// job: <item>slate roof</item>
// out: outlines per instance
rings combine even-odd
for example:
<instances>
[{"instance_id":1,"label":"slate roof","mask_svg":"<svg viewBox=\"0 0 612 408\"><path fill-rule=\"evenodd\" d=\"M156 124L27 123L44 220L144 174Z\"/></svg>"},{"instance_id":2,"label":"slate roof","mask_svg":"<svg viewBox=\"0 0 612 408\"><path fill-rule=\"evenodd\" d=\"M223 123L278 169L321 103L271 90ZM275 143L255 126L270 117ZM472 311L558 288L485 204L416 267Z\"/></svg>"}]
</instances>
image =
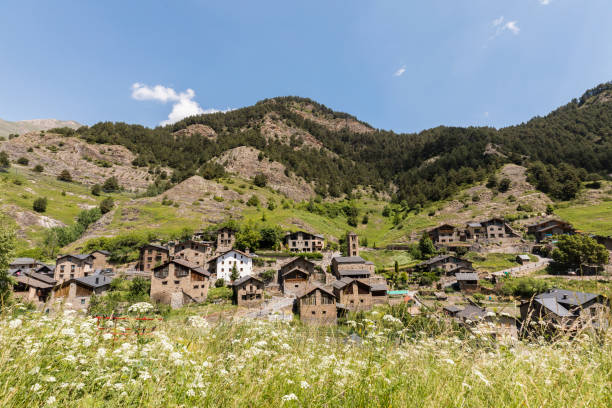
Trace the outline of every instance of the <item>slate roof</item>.
<instances>
[{"instance_id":1,"label":"slate roof","mask_svg":"<svg viewBox=\"0 0 612 408\"><path fill-rule=\"evenodd\" d=\"M559 303L564 305L573 306L580 306L585 304L598 297L599 295L591 293L580 292L555 288L552 289L536 296L535 297L536 300L541 299L555 299Z\"/></svg>"},{"instance_id":2,"label":"slate roof","mask_svg":"<svg viewBox=\"0 0 612 408\"><path fill-rule=\"evenodd\" d=\"M252 254L248 254L242 251L235 249L231 249L229 250L224 252L208 260L210 261L207 262L211 262L218 259L218 258L231 252L235 252L241 255L245 256L249 258L253 258L253 256Z\"/></svg>"},{"instance_id":3,"label":"slate roof","mask_svg":"<svg viewBox=\"0 0 612 408\"><path fill-rule=\"evenodd\" d=\"M91 260L87 260L92 256L88 254L67 254L57 258L58 262L61 259L68 257L71 257L80 260L85 261L88 263L92 263Z\"/></svg>"},{"instance_id":4,"label":"slate roof","mask_svg":"<svg viewBox=\"0 0 612 408\"><path fill-rule=\"evenodd\" d=\"M386 291L388 290L388 286L385 284L374 284L376 285L371 285L371 290L374 291Z\"/></svg>"},{"instance_id":5,"label":"slate roof","mask_svg":"<svg viewBox=\"0 0 612 408\"><path fill-rule=\"evenodd\" d=\"M450 258L455 256L447 254L445 255L439 255L429 259L430 260L425 261L419 265L430 265L440 261Z\"/></svg>"},{"instance_id":6,"label":"slate roof","mask_svg":"<svg viewBox=\"0 0 612 408\"><path fill-rule=\"evenodd\" d=\"M455 305L449 305L444 307L444 310L449 312L451 313L455 313L460 311L463 310Z\"/></svg>"},{"instance_id":7,"label":"slate roof","mask_svg":"<svg viewBox=\"0 0 612 408\"><path fill-rule=\"evenodd\" d=\"M111 253L109 251L103 250L94 250L96 251L92 251L91 254L95 253L97 252L105 255L110 256Z\"/></svg>"},{"instance_id":8,"label":"slate roof","mask_svg":"<svg viewBox=\"0 0 612 408\"><path fill-rule=\"evenodd\" d=\"M205 276L210 277L211 275L206 269L202 267L200 267L193 269L195 272Z\"/></svg>"},{"instance_id":9,"label":"slate roof","mask_svg":"<svg viewBox=\"0 0 612 408\"><path fill-rule=\"evenodd\" d=\"M367 262L360 256L345 257L339 256L341 257L334 257L333 260L340 264L347 263L358 263L363 264Z\"/></svg>"},{"instance_id":10,"label":"slate roof","mask_svg":"<svg viewBox=\"0 0 612 408\"><path fill-rule=\"evenodd\" d=\"M169 251L169 247L168 249L167 247L157 244L150 243L145 245L140 249L148 247L152 247L157 249L165 251Z\"/></svg>"},{"instance_id":11,"label":"slate roof","mask_svg":"<svg viewBox=\"0 0 612 408\"><path fill-rule=\"evenodd\" d=\"M11 261L11 265L21 265L32 264L36 263L36 260L32 258L24 257L20 258L16 258L12 263Z\"/></svg>"},{"instance_id":12,"label":"slate roof","mask_svg":"<svg viewBox=\"0 0 612 408\"><path fill-rule=\"evenodd\" d=\"M335 280L332 284L333 287L338 289L342 289L343 288L353 281L353 279L348 277L344 277L339 280Z\"/></svg>"},{"instance_id":13,"label":"slate roof","mask_svg":"<svg viewBox=\"0 0 612 408\"><path fill-rule=\"evenodd\" d=\"M297 295L298 299L303 297L309 294L313 291L317 289L318 289L328 294L334 298L335 299L336 297L334 293L326 288L322 286L315 283L313 283L305 288L302 292Z\"/></svg>"},{"instance_id":14,"label":"slate roof","mask_svg":"<svg viewBox=\"0 0 612 408\"><path fill-rule=\"evenodd\" d=\"M238 286L250 280L251 279L255 280L261 283L263 283L264 282L260 279L254 276L250 275L246 275L234 281L233 286Z\"/></svg>"},{"instance_id":15,"label":"slate roof","mask_svg":"<svg viewBox=\"0 0 612 408\"><path fill-rule=\"evenodd\" d=\"M486 317L487 313L486 309L485 309L469 304L461 311L457 314L458 317L473 320Z\"/></svg>"},{"instance_id":16,"label":"slate roof","mask_svg":"<svg viewBox=\"0 0 612 408\"><path fill-rule=\"evenodd\" d=\"M366 270L341 270L337 272L339 273L339 275L344 277L345 276L355 276L370 275L370 271Z\"/></svg>"},{"instance_id":17,"label":"slate roof","mask_svg":"<svg viewBox=\"0 0 612 408\"><path fill-rule=\"evenodd\" d=\"M467 281L478 280L478 274L476 273L458 273L454 276L456 276L457 281Z\"/></svg>"},{"instance_id":18,"label":"slate roof","mask_svg":"<svg viewBox=\"0 0 612 408\"><path fill-rule=\"evenodd\" d=\"M105 286L111 283L112 279L106 276L102 275L92 275L84 277L76 278L73 280L94 289Z\"/></svg>"},{"instance_id":19,"label":"slate roof","mask_svg":"<svg viewBox=\"0 0 612 408\"><path fill-rule=\"evenodd\" d=\"M530 261L531 260L529 256L527 255L518 255L517 257L522 260Z\"/></svg>"},{"instance_id":20,"label":"slate roof","mask_svg":"<svg viewBox=\"0 0 612 408\"><path fill-rule=\"evenodd\" d=\"M17 282L21 283L25 285L40 289L49 289L54 287L54 285L43 282L37 279L32 278L28 276L19 276L16 278Z\"/></svg>"},{"instance_id":21,"label":"slate roof","mask_svg":"<svg viewBox=\"0 0 612 408\"><path fill-rule=\"evenodd\" d=\"M470 222L466 224L468 225L466 226L471 227L482 227L482 224L478 222Z\"/></svg>"},{"instance_id":22,"label":"slate roof","mask_svg":"<svg viewBox=\"0 0 612 408\"><path fill-rule=\"evenodd\" d=\"M32 271L25 271L24 274L25 275L38 280L47 284L54 285L57 283L56 281L47 275L39 273Z\"/></svg>"}]
</instances>

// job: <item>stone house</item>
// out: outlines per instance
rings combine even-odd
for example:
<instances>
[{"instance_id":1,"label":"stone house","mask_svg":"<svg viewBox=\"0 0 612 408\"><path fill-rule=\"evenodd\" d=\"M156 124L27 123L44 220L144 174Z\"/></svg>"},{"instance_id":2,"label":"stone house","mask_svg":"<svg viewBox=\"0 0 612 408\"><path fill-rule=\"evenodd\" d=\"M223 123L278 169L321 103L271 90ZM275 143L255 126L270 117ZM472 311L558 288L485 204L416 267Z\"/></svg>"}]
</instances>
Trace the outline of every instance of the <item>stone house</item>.
<instances>
[{"instance_id":1,"label":"stone house","mask_svg":"<svg viewBox=\"0 0 612 408\"><path fill-rule=\"evenodd\" d=\"M233 290L233 303L239 306L248 307L258 307L264 300L264 284L262 280L250 275L246 275L235 281L232 286Z\"/></svg>"},{"instance_id":2,"label":"stone house","mask_svg":"<svg viewBox=\"0 0 612 408\"><path fill-rule=\"evenodd\" d=\"M549 220L544 220L528 225L527 226L527 233L534 236L537 242L545 241L549 239L554 235L572 234L576 232L570 223L556 219L547 219Z\"/></svg>"},{"instance_id":3,"label":"stone house","mask_svg":"<svg viewBox=\"0 0 612 408\"><path fill-rule=\"evenodd\" d=\"M458 288L463 292L472 292L478 290L478 274L474 272L469 273L456 273L455 277L456 277Z\"/></svg>"},{"instance_id":4,"label":"stone house","mask_svg":"<svg viewBox=\"0 0 612 408\"><path fill-rule=\"evenodd\" d=\"M109 264L108 260L110 256L110 252L105 250L97 250L90 253L92 257L93 267L94 271L97 271L109 268Z\"/></svg>"},{"instance_id":5,"label":"stone house","mask_svg":"<svg viewBox=\"0 0 612 408\"><path fill-rule=\"evenodd\" d=\"M284 242L285 247L292 252L318 252L324 250L324 237L318 234L314 234L302 231L295 232L290 232L285 235Z\"/></svg>"},{"instance_id":6,"label":"stone house","mask_svg":"<svg viewBox=\"0 0 612 408\"><path fill-rule=\"evenodd\" d=\"M286 295L296 295L304 290L313 279L316 264L302 257L299 257L292 260L281 267L279 273L279 284L280 282L282 292Z\"/></svg>"},{"instance_id":7,"label":"stone house","mask_svg":"<svg viewBox=\"0 0 612 408\"><path fill-rule=\"evenodd\" d=\"M31 270L24 271L19 271L15 276L15 280L16 282L13 288L14 293L23 300L33 302L46 302L50 296L53 288L57 282L48 275L35 272Z\"/></svg>"},{"instance_id":8,"label":"stone house","mask_svg":"<svg viewBox=\"0 0 612 408\"><path fill-rule=\"evenodd\" d=\"M438 269L443 270L446 275L453 275L459 272L469 272L473 271L472 262L453 255L438 255L416 266L417 269L425 271L432 271Z\"/></svg>"},{"instance_id":9,"label":"stone house","mask_svg":"<svg viewBox=\"0 0 612 408\"><path fill-rule=\"evenodd\" d=\"M226 252L230 250L234 247L236 238L235 233L237 232L233 228L223 227L217 231L217 247L216 249L217 253L222 253Z\"/></svg>"},{"instance_id":10,"label":"stone house","mask_svg":"<svg viewBox=\"0 0 612 408\"><path fill-rule=\"evenodd\" d=\"M174 308L180 307L184 304L194 302L202 302L206 300L209 288L210 280L210 273L203 268L181 259L174 259L154 268L151 280L151 289L150 296L153 301L169 304Z\"/></svg>"},{"instance_id":11,"label":"stone house","mask_svg":"<svg viewBox=\"0 0 612 408\"><path fill-rule=\"evenodd\" d=\"M110 289L111 278L101 275L90 275L87 276L71 279L59 283L53 290L53 299L58 299L62 298L67 303L71 303L73 308L88 308L90 299L93 294L99 295Z\"/></svg>"},{"instance_id":12,"label":"stone house","mask_svg":"<svg viewBox=\"0 0 612 408\"><path fill-rule=\"evenodd\" d=\"M225 282L230 282L233 268L235 267L240 277L242 277L253 274L253 261L250 253L240 251L235 249L231 249L209 260L209 272L216 274L216 279L224 279Z\"/></svg>"},{"instance_id":13,"label":"stone house","mask_svg":"<svg viewBox=\"0 0 612 408\"><path fill-rule=\"evenodd\" d=\"M587 326L597 328L605 327L609 324L607 317L609 313L610 305L609 300L602 295L554 288L550 290L537 295L530 301L524 302L520 306L521 318L525 324L526 322L543 320L551 327L559 327L563 330L575 330Z\"/></svg>"},{"instance_id":14,"label":"stone house","mask_svg":"<svg viewBox=\"0 0 612 408\"><path fill-rule=\"evenodd\" d=\"M332 272L338 280L344 277L351 277L357 279L368 279L374 274L375 268L373 263L365 260L359 256L353 256L351 257L336 257L332 258L331 267Z\"/></svg>"},{"instance_id":15,"label":"stone house","mask_svg":"<svg viewBox=\"0 0 612 408\"><path fill-rule=\"evenodd\" d=\"M60 256L56 259L56 264L54 272L54 280L60 283L77 278L86 277L93 274L94 271L93 266L93 257L88 254L83 255L77 254L70 254L66 255Z\"/></svg>"},{"instance_id":16,"label":"stone house","mask_svg":"<svg viewBox=\"0 0 612 408\"><path fill-rule=\"evenodd\" d=\"M430 230L427 232L433 243L437 245L446 245L461 242L461 235L459 229L449 224L444 224Z\"/></svg>"},{"instance_id":17,"label":"stone house","mask_svg":"<svg viewBox=\"0 0 612 408\"><path fill-rule=\"evenodd\" d=\"M466 240L475 242L486 241L501 241L520 238L520 235L516 233L504 219L500 218L492 218L488 220L480 222L472 222L468 223L464 231Z\"/></svg>"},{"instance_id":18,"label":"stone house","mask_svg":"<svg viewBox=\"0 0 612 408\"><path fill-rule=\"evenodd\" d=\"M355 311L368 310L372 308L373 302L371 285L361 280L344 277L342 279L334 281L332 284L334 294L339 304L341 304L346 310Z\"/></svg>"},{"instance_id":19,"label":"stone house","mask_svg":"<svg viewBox=\"0 0 612 408\"><path fill-rule=\"evenodd\" d=\"M516 256L516 262L522 265L526 264L531 262L531 258L527 255L523 254L520 254Z\"/></svg>"},{"instance_id":20,"label":"stone house","mask_svg":"<svg viewBox=\"0 0 612 408\"><path fill-rule=\"evenodd\" d=\"M170 258L170 251L168 247L156 244L150 243L140 248L140 254L138 266L140 271L147 272L152 272L156 266L162 265L167 262Z\"/></svg>"},{"instance_id":21,"label":"stone house","mask_svg":"<svg viewBox=\"0 0 612 408\"><path fill-rule=\"evenodd\" d=\"M191 240L185 240L174 246L174 258L186 260L188 262L200 266L205 266L207 262L214 254L213 246L211 242Z\"/></svg>"},{"instance_id":22,"label":"stone house","mask_svg":"<svg viewBox=\"0 0 612 408\"><path fill-rule=\"evenodd\" d=\"M336 297L333 292L319 285L310 285L297 295L297 310L301 321L306 324L327 326L337 324L337 310Z\"/></svg>"}]
</instances>

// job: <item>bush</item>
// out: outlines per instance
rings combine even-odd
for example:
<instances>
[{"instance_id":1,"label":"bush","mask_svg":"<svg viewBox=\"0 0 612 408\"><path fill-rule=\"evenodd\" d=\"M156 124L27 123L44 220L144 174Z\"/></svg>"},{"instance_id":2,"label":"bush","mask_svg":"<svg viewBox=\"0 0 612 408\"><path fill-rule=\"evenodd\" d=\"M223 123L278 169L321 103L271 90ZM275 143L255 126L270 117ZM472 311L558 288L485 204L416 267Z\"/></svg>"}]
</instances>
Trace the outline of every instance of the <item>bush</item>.
<instances>
[{"instance_id":1,"label":"bush","mask_svg":"<svg viewBox=\"0 0 612 408\"><path fill-rule=\"evenodd\" d=\"M218 202L223 202L224 200L224 198L219 196L215 196L217 195L213 196L213 199Z\"/></svg>"},{"instance_id":2,"label":"bush","mask_svg":"<svg viewBox=\"0 0 612 408\"><path fill-rule=\"evenodd\" d=\"M259 187L265 187L267 183L267 178L265 175L261 174L258 174L254 177L253 182L254 184Z\"/></svg>"},{"instance_id":3,"label":"bush","mask_svg":"<svg viewBox=\"0 0 612 408\"><path fill-rule=\"evenodd\" d=\"M150 292L151 281L140 277L135 277L131 282L129 290L129 295L132 300L139 300L137 299L148 297Z\"/></svg>"},{"instance_id":4,"label":"bush","mask_svg":"<svg viewBox=\"0 0 612 408\"><path fill-rule=\"evenodd\" d=\"M40 197L36 199L35 199L33 203L33 210L40 213L44 213L46 211L47 205L47 198L45 197Z\"/></svg>"},{"instance_id":5,"label":"bush","mask_svg":"<svg viewBox=\"0 0 612 408\"><path fill-rule=\"evenodd\" d=\"M362 219L362 224L368 224L369 220L369 218L367 214L365 214Z\"/></svg>"},{"instance_id":6,"label":"bush","mask_svg":"<svg viewBox=\"0 0 612 408\"><path fill-rule=\"evenodd\" d=\"M9 168L10 166L10 161L8 155L5 151L1 151L0 154L0 168Z\"/></svg>"},{"instance_id":7,"label":"bush","mask_svg":"<svg viewBox=\"0 0 612 408\"><path fill-rule=\"evenodd\" d=\"M102 190L106 193L108 193L120 191L121 188L116 177L114 176L113 176L105 180L104 184L102 186Z\"/></svg>"},{"instance_id":8,"label":"bush","mask_svg":"<svg viewBox=\"0 0 612 408\"><path fill-rule=\"evenodd\" d=\"M273 280L276 275L276 271L272 270L267 270L261 274L261 279L262 277L263 281L267 283Z\"/></svg>"},{"instance_id":9,"label":"bush","mask_svg":"<svg viewBox=\"0 0 612 408\"><path fill-rule=\"evenodd\" d=\"M223 278L220 278L215 281L215 287L220 288L218 287L223 287L225 286L225 282Z\"/></svg>"},{"instance_id":10,"label":"bush","mask_svg":"<svg viewBox=\"0 0 612 408\"><path fill-rule=\"evenodd\" d=\"M25 157L20 157L19 159L18 157L17 163L21 165L26 165L26 167L29 163L29 160Z\"/></svg>"},{"instance_id":11,"label":"bush","mask_svg":"<svg viewBox=\"0 0 612 408\"><path fill-rule=\"evenodd\" d=\"M43 166L39 164L35 165L33 169L35 172L42 173L44 170Z\"/></svg>"},{"instance_id":12,"label":"bush","mask_svg":"<svg viewBox=\"0 0 612 408\"><path fill-rule=\"evenodd\" d=\"M93 187L92 185L91 194L95 196L99 196L101 193L102 192L102 188L99 184L95 184Z\"/></svg>"},{"instance_id":13,"label":"bush","mask_svg":"<svg viewBox=\"0 0 612 408\"><path fill-rule=\"evenodd\" d=\"M519 204L516 210L518 211L529 212L533 212L533 207L527 204Z\"/></svg>"},{"instance_id":14,"label":"bush","mask_svg":"<svg viewBox=\"0 0 612 408\"><path fill-rule=\"evenodd\" d=\"M100 204L99 208L101 213L105 214L111 211L114 207L114 200L110 197L106 197Z\"/></svg>"},{"instance_id":15,"label":"bush","mask_svg":"<svg viewBox=\"0 0 612 408\"><path fill-rule=\"evenodd\" d=\"M70 172L67 170L63 170L57 177L57 178L59 181L72 182L72 178Z\"/></svg>"},{"instance_id":16,"label":"bush","mask_svg":"<svg viewBox=\"0 0 612 408\"><path fill-rule=\"evenodd\" d=\"M252 195L246 203L247 206L259 206L260 204L259 198L255 195Z\"/></svg>"},{"instance_id":17,"label":"bush","mask_svg":"<svg viewBox=\"0 0 612 408\"><path fill-rule=\"evenodd\" d=\"M231 300L233 292L231 288L224 286L220 287L216 287L209 290L207 298L207 302L213 302L221 300Z\"/></svg>"},{"instance_id":18,"label":"bush","mask_svg":"<svg viewBox=\"0 0 612 408\"><path fill-rule=\"evenodd\" d=\"M523 277L521 278L509 278L504 281L502 285L501 290L504 295L511 295L525 298L529 298L535 295L543 292L551 288L551 284L544 280L527 277Z\"/></svg>"},{"instance_id":19,"label":"bush","mask_svg":"<svg viewBox=\"0 0 612 408\"><path fill-rule=\"evenodd\" d=\"M499 191L503 193L504 192L508 191L511 185L511 181L510 179L506 177L501 180L498 187Z\"/></svg>"}]
</instances>

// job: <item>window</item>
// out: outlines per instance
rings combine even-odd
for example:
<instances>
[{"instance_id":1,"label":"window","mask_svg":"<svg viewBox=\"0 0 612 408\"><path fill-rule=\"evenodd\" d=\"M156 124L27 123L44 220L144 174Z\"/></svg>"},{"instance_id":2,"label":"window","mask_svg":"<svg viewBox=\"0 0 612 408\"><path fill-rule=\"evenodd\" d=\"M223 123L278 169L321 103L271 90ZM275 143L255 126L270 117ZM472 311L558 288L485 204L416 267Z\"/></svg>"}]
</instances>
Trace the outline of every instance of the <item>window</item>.
<instances>
[{"instance_id":1,"label":"window","mask_svg":"<svg viewBox=\"0 0 612 408\"><path fill-rule=\"evenodd\" d=\"M363 303L365 301L362 299L360 299L360 303Z\"/></svg>"},{"instance_id":2,"label":"window","mask_svg":"<svg viewBox=\"0 0 612 408\"><path fill-rule=\"evenodd\" d=\"M193 288L196 289L199 287L198 285L194 285Z\"/></svg>"},{"instance_id":3,"label":"window","mask_svg":"<svg viewBox=\"0 0 612 408\"><path fill-rule=\"evenodd\" d=\"M71 265L71 271L74 272L75 270L75 265Z\"/></svg>"},{"instance_id":4,"label":"window","mask_svg":"<svg viewBox=\"0 0 612 408\"><path fill-rule=\"evenodd\" d=\"M315 311L314 310L310 313L313 315L315 315Z\"/></svg>"},{"instance_id":5,"label":"window","mask_svg":"<svg viewBox=\"0 0 612 408\"><path fill-rule=\"evenodd\" d=\"M180 281L176 280L174 282L175 286L176 285L180 284Z\"/></svg>"},{"instance_id":6,"label":"window","mask_svg":"<svg viewBox=\"0 0 612 408\"><path fill-rule=\"evenodd\" d=\"M72 279L74 278L74 274L72 272L70 275L71 280Z\"/></svg>"},{"instance_id":7,"label":"window","mask_svg":"<svg viewBox=\"0 0 612 408\"><path fill-rule=\"evenodd\" d=\"M299 284L295 284L294 287L297 288L299 287Z\"/></svg>"},{"instance_id":8,"label":"window","mask_svg":"<svg viewBox=\"0 0 612 408\"><path fill-rule=\"evenodd\" d=\"M81 304L85 304L86 300L87 299L83 298L81 300Z\"/></svg>"},{"instance_id":9,"label":"window","mask_svg":"<svg viewBox=\"0 0 612 408\"><path fill-rule=\"evenodd\" d=\"M261 294L256 294L255 297L256 299L260 299L261 298Z\"/></svg>"},{"instance_id":10,"label":"window","mask_svg":"<svg viewBox=\"0 0 612 408\"><path fill-rule=\"evenodd\" d=\"M162 285L167 285L168 282L166 281L162 281Z\"/></svg>"},{"instance_id":11,"label":"window","mask_svg":"<svg viewBox=\"0 0 612 408\"><path fill-rule=\"evenodd\" d=\"M323 309L322 314L326 314L326 311L324 310Z\"/></svg>"},{"instance_id":12,"label":"window","mask_svg":"<svg viewBox=\"0 0 612 408\"><path fill-rule=\"evenodd\" d=\"M246 300L246 295L242 295L242 300Z\"/></svg>"},{"instance_id":13,"label":"window","mask_svg":"<svg viewBox=\"0 0 612 408\"><path fill-rule=\"evenodd\" d=\"M60 271L63 272L64 270L64 265L61 265L60 267Z\"/></svg>"}]
</instances>

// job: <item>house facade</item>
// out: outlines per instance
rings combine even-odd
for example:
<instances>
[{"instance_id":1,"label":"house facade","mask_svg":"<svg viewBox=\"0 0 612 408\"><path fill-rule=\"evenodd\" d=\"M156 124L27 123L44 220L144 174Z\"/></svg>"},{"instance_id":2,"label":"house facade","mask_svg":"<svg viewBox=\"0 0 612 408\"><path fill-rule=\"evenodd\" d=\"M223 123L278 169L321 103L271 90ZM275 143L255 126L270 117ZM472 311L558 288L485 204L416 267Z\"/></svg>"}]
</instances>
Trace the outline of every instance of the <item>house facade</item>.
<instances>
[{"instance_id":1,"label":"house facade","mask_svg":"<svg viewBox=\"0 0 612 408\"><path fill-rule=\"evenodd\" d=\"M224 279L225 282L230 282L233 268L235 267L238 273L239 277L242 277L253 274L253 263L251 254L234 249L230 250L225 252L210 260L209 265L211 273L216 273L217 279Z\"/></svg>"},{"instance_id":2,"label":"house facade","mask_svg":"<svg viewBox=\"0 0 612 408\"><path fill-rule=\"evenodd\" d=\"M478 290L478 274L474 272L469 273L456 273L456 277L459 288L462 292L472 292Z\"/></svg>"},{"instance_id":3,"label":"house facade","mask_svg":"<svg viewBox=\"0 0 612 408\"><path fill-rule=\"evenodd\" d=\"M233 229L228 227L224 227L217 231L217 253L221 253L226 252L230 250L234 247L236 238L235 233L237 232Z\"/></svg>"},{"instance_id":4,"label":"house facade","mask_svg":"<svg viewBox=\"0 0 612 408\"><path fill-rule=\"evenodd\" d=\"M264 283L259 279L251 275L247 275L235 281L232 286L233 290L233 303L239 306L248 307L258 307L264 300Z\"/></svg>"},{"instance_id":5,"label":"house facade","mask_svg":"<svg viewBox=\"0 0 612 408\"><path fill-rule=\"evenodd\" d=\"M156 266L162 265L167 262L170 258L170 252L169 248L161 245L155 244L148 244L143 246L140 250L139 266L139 270L145 272L152 272Z\"/></svg>"},{"instance_id":6,"label":"house facade","mask_svg":"<svg viewBox=\"0 0 612 408\"><path fill-rule=\"evenodd\" d=\"M336 298L334 293L323 287L317 285L313 285L304 289L297 297L297 305L298 313L302 322L306 324L327 326L337 324L337 311Z\"/></svg>"},{"instance_id":7,"label":"house facade","mask_svg":"<svg viewBox=\"0 0 612 408\"><path fill-rule=\"evenodd\" d=\"M449 224L444 224L432 229L427 232L435 245L447 246L451 246L463 244L471 242L485 242L489 241L496 242L503 242L509 240L515 240L520 238L520 235L515 232L502 218L494 218L484 221L474 221L467 223L464 228L458 228Z\"/></svg>"},{"instance_id":8,"label":"house facade","mask_svg":"<svg viewBox=\"0 0 612 408\"><path fill-rule=\"evenodd\" d=\"M544 220L531 224L527 226L527 233L534 236L537 242L541 242L550 239L553 235L573 234L575 231L570 223L556 219L547 219L549 220Z\"/></svg>"},{"instance_id":9,"label":"house facade","mask_svg":"<svg viewBox=\"0 0 612 408\"><path fill-rule=\"evenodd\" d=\"M110 252L103 250L96 250L91 253L92 258L92 262L94 271L101 270L105 269L109 267L109 262Z\"/></svg>"},{"instance_id":10,"label":"house facade","mask_svg":"<svg viewBox=\"0 0 612 408\"><path fill-rule=\"evenodd\" d=\"M428 234L434 244L441 245L446 245L461 242L459 229L449 224L443 224L428 231Z\"/></svg>"},{"instance_id":11,"label":"house facade","mask_svg":"<svg viewBox=\"0 0 612 408\"><path fill-rule=\"evenodd\" d=\"M371 285L361 280L345 277L341 279L333 282L333 292L339 304L343 305L344 308L351 311L359 311L371 309L373 305L372 290Z\"/></svg>"},{"instance_id":12,"label":"house facade","mask_svg":"<svg viewBox=\"0 0 612 408\"><path fill-rule=\"evenodd\" d=\"M31 270L27 270L25 271L21 271L14 277L16 282L13 288L15 295L26 301L35 302L46 302L50 297L53 289L57 282L48 275L35 272Z\"/></svg>"},{"instance_id":13,"label":"house facade","mask_svg":"<svg viewBox=\"0 0 612 408\"><path fill-rule=\"evenodd\" d=\"M174 248L174 259L182 259L192 264L199 266L205 266L208 260L213 257L214 253L212 242L189 240L178 243Z\"/></svg>"},{"instance_id":14,"label":"house facade","mask_svg":"<svg viewBox=\"0 0 612 408\"><path fill-rule=\"evenodd\" d=\"M63 299L66 303L70 303L74 309L84 309L88 307L90 299L93 294L99 295L110 289L111 278L101 275L90 275L88 276L76 278L61 282L53 289L53 299Z\"/></svg>"},{"instance_id":15,"label":"house facade","mask_svg":"<svg viewBox=\"0 0 612 408\"><path fill-rule=\"evenodd\" d=\"M280 282L282 292L287 295L296 295L304 291L310 282L312 281L315 270L315 264L308 260L302 257L298 257L285 264L280 268L279 277L279 284Z\"/></svg>"},{"instance_id":16,"label":"house facade","mask_svg":"<svg viewBox=\"0 0 612 408\"><path fill-rule=\"evenodd\" d=\"M202 302L206 300L209 288L210 276L209 272L203 268L181 259L174 259L154 268L151 280L151 290L150 294L153 301L169 304L174 308L180 307L184 304L194 302Z\"/></svg>"},{"instance_id":17,"label":"house facade","mask_svg":"<svg viewBox=\"0 0 612 408\"><path fill-rule=\"evenodd\" d=\"M296 232L291 232L286 234L284 238L284 244L286 248L292 252L316 252L324 250L324 236L317 234L313 234L302 231L298 231Z\"/></svg>"},{"instance_id":18,"label":"house facade","mask_svg":"<svg viewBox=\"0 0 612 408\"><path fill-rule=\"evenodd\" d=\"M54 279L59 283L77 278L86 277L94 273L93 264L93 257L90 255L69 254L57 258L54 273Z\"/></svg>"}]
</instances>

